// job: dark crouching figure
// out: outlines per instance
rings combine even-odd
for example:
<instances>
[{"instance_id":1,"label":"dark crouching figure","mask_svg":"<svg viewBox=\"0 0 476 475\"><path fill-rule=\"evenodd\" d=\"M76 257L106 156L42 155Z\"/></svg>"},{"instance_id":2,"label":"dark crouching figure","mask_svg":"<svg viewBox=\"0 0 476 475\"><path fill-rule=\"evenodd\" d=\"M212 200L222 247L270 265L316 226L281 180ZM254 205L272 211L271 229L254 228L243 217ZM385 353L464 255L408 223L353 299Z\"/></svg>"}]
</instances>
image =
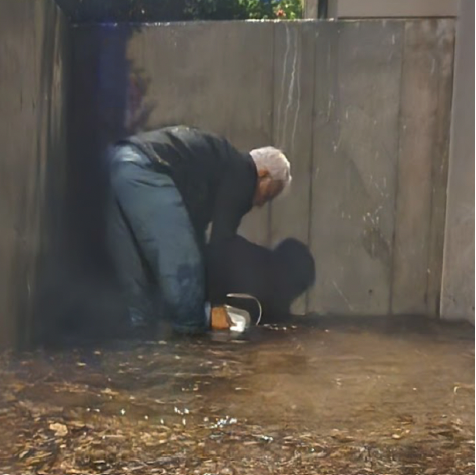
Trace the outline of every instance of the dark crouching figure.
<instances>
[{"instance_id":1,"label":"dark crouching figure","mask_svg":"<svg viewBox=\"0 0 476 475\"><path fill-rule=\"evenodd\" d=\"M208 281L208 290L211 300L224 301L228 293L243 293L251 295L258 299L261 303L263 312L261 323L282 323L289 320L291 313L290 309L292 302L306 291L315 282L315 265L314 260L306 245L295 239L289 238L283 241L272 250L250 242L241 236L236 236L224 242L219 248L209 249L207 257ZM257 315L255 304L242 300L239 305L250 310L255 319Z\"/></svg>"},{"instance_id":2,"label":"dark crouching figure","mask_svg":"<svg viewBox=\"0 0 476 475\"><path fill-rule=\"evenodd\" d=\"M273 147L264 147L245 152L238 151L225 138L186 126L174 126L139 134L120 141L111 149L109 158L110 192L108 215L108 240L109 250L131 326L137 329L145 329L164 324L178 333L195 334L211 330L229 330L233 324L220 299L206 301L205 263L206 229L212 224L209 246L218 249L234 238L242 218L254 207L261 207L284 191L291 183L290 163L283 152Z\"/></svg>"}]
</instances>

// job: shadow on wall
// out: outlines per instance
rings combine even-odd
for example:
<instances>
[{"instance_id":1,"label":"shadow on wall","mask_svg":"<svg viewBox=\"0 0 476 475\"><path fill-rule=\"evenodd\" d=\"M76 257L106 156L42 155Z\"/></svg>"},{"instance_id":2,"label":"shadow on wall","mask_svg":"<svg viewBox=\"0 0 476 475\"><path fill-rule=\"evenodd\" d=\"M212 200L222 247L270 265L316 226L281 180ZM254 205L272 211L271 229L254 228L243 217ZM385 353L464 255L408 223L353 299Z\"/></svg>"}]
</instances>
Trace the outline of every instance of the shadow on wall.
<instances>
[{"instance_id":1,"label":"shadow on wall","mask_svg":"<svg viewBox=\"0 0 476 475\"><path fill-rule=\"evenodd\" d=\"M60 336L97 337L118 336L123 332L125 319L124 308L107 254L106 239L106 216L109 193L107 166L107 148L116 140L142 129L146 123L154 105L143 101L150 81L127 58L127 46L129 38L137 31L137 27L123 28L106 25L102 28L73 28L72 86L71 90L72 100L69 122L70 126L69 157L66 173L66 225L65 248L61 251L62 259L55 275L55 282L44 293L47 311L41 320L39 336L40 341L53 344Z\"/></svg>"}]
</instances>

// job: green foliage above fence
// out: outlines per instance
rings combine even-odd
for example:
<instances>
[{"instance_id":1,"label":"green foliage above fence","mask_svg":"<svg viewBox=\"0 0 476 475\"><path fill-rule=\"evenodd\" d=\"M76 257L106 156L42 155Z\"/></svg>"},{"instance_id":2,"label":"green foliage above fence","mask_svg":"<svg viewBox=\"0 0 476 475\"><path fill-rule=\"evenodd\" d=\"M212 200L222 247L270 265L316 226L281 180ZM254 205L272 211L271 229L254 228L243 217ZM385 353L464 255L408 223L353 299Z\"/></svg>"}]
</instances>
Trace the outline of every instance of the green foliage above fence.
<instances>
[{"instance_id":1,"label":"green foliage above fence","mask_svg":"<svg viewBox=\"0 0 476 475\"><path fill-rule=\"evenodd\" d=\"M56 0L59 5L74 23L97 22L147 22L170 21L210 20L263 19L297 19L302 17L302 0Z\"/></svg>"}]
</instances>

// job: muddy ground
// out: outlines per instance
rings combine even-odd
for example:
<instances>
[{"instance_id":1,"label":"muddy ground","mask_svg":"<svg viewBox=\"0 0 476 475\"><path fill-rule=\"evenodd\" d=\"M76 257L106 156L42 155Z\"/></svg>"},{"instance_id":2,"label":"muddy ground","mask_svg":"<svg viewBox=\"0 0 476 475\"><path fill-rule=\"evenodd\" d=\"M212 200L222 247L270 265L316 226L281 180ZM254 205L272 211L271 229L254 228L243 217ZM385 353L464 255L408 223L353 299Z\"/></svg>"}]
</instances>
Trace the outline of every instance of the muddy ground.
<instances>
[{"instance_id":1,"label":"muddy ground","mask_svg":"<svg viewBox=\"0 0 476 475\"><path fill-rule=\"evenodd\" d=\"M393 475L474 474L474 327L467 325L441 325L416 319L327 320L297 320L293 326L258 328L241 341L214 341L208 338L122 342L71 347L53 351L40 350L19 355L3 354L0 360L0 474L114 474L258 475L262 474Z\"/></svg>"}]
</instances>

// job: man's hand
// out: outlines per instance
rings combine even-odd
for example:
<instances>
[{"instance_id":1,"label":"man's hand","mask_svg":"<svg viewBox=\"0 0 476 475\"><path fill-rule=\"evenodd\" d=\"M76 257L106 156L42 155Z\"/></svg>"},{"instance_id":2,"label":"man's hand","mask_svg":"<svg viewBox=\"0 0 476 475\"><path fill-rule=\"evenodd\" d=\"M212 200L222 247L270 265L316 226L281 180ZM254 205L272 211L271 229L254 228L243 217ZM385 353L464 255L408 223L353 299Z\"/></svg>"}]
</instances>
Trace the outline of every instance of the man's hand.
<instances>
[{"instance_id":1,"label":"man's hand","mask_svg":"<svg viewBox=\"0 0 476 475\"><path fill-rule=\"evenodd\" d=\"M230 318L224 306L218 307L213 307L211 313L211 326L212 330L229 330L233 323Z\"/></svg>"}]
</instances>

